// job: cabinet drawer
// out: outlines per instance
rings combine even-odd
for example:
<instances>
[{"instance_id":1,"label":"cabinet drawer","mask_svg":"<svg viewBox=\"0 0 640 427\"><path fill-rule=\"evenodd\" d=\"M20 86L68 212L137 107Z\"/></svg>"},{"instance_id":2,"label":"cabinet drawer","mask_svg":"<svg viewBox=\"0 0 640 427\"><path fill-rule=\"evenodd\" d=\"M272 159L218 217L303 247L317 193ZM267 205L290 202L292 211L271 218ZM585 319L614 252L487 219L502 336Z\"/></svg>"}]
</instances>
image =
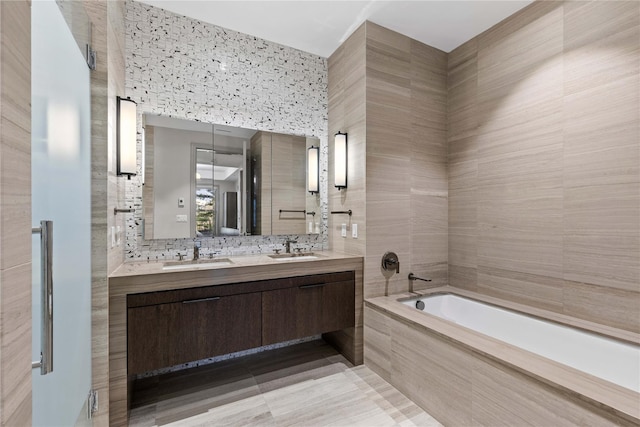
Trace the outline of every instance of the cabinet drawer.
<instances>
[{"instance_id":1,"label":"cabinet drawer","mask_svg":"<svg viewBox=\"0 0 640 427\"><path fill-rule=\"evenodd\" d=\"M353 280L354 276L354 271L349 271L345 272L328 273L305 276L287 277L275 279L253 281L222 285L217 285L152 292L133 294L127 295L127 307L129 308L177 302L187 300L252 293L299 286Z\"/></svg>"},{"instance_id":2,"label":"cabinet drawer","mask_svg":"<svg viewBox=\"0 0 640 427\"><path fill-rule=\"evenodd\" d=\"M134 374L260 346L261 342L261 293L250 293L238 295L198 298L171 303L128 308L128 375Z\"/></svg>"}]
</instances>

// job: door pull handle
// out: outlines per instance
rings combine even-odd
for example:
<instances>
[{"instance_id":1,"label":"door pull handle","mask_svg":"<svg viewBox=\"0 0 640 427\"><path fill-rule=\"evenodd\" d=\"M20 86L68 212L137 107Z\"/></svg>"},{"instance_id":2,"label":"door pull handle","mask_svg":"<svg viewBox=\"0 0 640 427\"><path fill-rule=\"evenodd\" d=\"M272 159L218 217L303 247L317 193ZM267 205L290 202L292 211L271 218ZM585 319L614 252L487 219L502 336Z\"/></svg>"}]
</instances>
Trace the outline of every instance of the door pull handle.
<instances>
[{"instance_id":1,"label":"door pull handle","mask_svg":"<svg viewBox=\"0 0 640 427\"><path fill-rule=\"evenodd\" d=\"M40 234L41 260L41 347L40 360L32 362L32 369L37 368L41 369L41 375L45 375L53 372L53 280L52 276L53 264L53 222L49 220L41 220L40 227L32 228L32 234Z\"/></svg>"}]
</instances>

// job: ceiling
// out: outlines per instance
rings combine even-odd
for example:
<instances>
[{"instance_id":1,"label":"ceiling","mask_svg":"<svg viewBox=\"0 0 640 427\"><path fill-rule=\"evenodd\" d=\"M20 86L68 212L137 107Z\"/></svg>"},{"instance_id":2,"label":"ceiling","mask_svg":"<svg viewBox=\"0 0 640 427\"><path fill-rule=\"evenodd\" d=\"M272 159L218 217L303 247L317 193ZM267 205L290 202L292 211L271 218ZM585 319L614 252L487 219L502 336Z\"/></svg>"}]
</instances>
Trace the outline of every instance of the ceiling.
<instances>
[{"instance_id":1,"label":"ceiling","mask_svg":"<svg viewBox=\"0 0 640 427\"><path fill-rule=\"evenodd\" d=\"M179 14L325 57L329 57L348 36L366 20L371 21L439 49L449 52L532 2L534 0L472 0L408 1L404 0L332 1L304 0L300 1L188 0L137 0Z\"/></svg>"}]
</instances>

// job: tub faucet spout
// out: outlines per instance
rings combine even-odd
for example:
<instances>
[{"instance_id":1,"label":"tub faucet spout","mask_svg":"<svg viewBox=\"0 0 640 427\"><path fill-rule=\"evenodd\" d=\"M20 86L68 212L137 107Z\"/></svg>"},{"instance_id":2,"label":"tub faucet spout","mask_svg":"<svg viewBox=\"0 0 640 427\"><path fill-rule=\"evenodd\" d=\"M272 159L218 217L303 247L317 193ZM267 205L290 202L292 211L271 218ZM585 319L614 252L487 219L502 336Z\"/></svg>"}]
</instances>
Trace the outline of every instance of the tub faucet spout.
<instances>
[{"instance_id":1,"label":"tub faucet spout","mask_svg":"<svg viewBox=\"0 0 640 427\"><path fill-rule=\"evenodd\" d=\"M410 272L408 276L409 282L409 292L411 293L415 293L413 289L414 286L413 285L416 280L424 281L426 282L430 282L433 280L418 277L411 272Z\"/></svg>"}]
</instances>

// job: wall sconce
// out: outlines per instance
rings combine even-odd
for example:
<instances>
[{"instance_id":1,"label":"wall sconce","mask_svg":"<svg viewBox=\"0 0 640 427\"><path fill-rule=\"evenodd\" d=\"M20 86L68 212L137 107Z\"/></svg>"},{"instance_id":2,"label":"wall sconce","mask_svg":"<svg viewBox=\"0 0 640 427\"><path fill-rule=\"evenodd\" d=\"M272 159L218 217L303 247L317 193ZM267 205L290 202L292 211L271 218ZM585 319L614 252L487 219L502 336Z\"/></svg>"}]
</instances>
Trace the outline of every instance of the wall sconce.
<instances>
[{"instance_id":1,"label":"wall sconce","mask_svg":"<svg viewBox=\"0 0 640 427\"><path fill-rule=\"evenodd\" d=\"M117 96L117 114L116 118L117 122L117 176L126 175L130 180L132 175L136 175L136 103L129 98L122 98Z\"/></svg>"},{"instance_id":2,"label":"wall sconce","mask_svg":"<svg viewBox=\"0 0 640 427\"><path fill-rule=\"evenodd\" d=\"M319 192L319 147L312 146L308 149L307 156L307 191L312 194L315 194Z\"/></svg>"},{"instance_id":3,"label":"wall sconce","mask_svg":"<svg viewBox=\"0 0 640 427\"><path fill-rule=\"evenodd\" d=\"M339 132L335 134L334 145L334 169L335 175L334 179L336 188L340 190L347 187L347 134Z\"/></svg>"}]
</instances>

